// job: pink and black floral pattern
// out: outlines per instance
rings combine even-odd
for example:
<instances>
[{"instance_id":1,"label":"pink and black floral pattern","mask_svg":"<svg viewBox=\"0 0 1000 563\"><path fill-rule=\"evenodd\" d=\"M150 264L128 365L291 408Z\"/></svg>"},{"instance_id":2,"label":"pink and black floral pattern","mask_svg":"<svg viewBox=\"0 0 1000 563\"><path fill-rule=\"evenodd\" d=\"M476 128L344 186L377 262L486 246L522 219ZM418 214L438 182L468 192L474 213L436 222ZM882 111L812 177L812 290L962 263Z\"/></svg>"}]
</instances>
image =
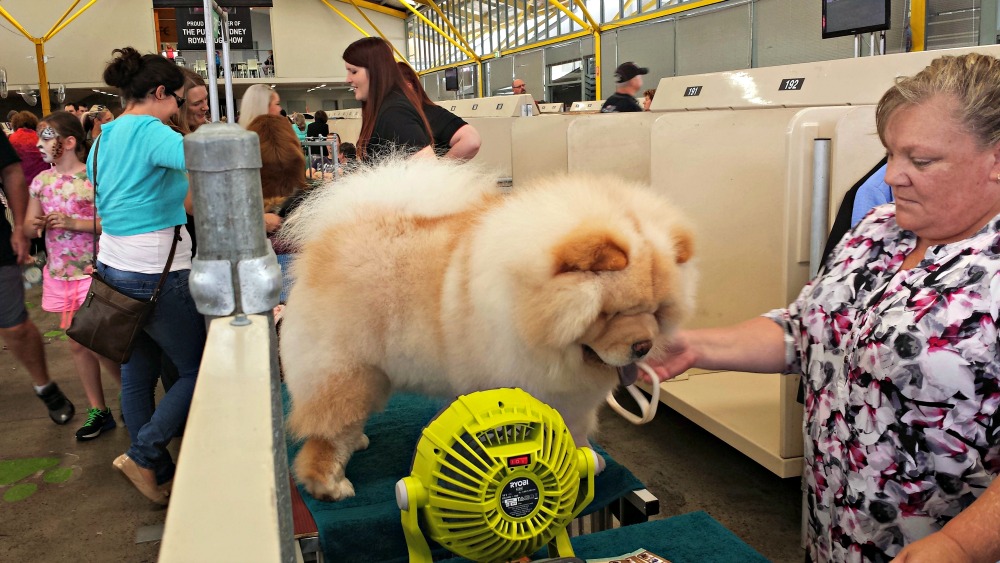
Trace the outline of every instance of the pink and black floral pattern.
<instances>
[{"instance_id":1,"label":"pink and black floral pattern","mask_svg":"<svg viewBox=\"0 0 1000 563\"><path fill-rule=\"evenodd\" d=\"M807 497L809 553L813 561L889 561L903 546L936 531L976 499L1000 472L1000 358L998 354L998 309L1000 305L1000 215L971 238L951 244L932 246L916 268L899 270L904 258L916 247L916 235L897 226L893 204L877 207L840 243L830 263L787 309L777 309L765 315L785 328L789 348L787 373L802 373L805 385L805 465L803 479Z\"/></svg>"}]
</instances>

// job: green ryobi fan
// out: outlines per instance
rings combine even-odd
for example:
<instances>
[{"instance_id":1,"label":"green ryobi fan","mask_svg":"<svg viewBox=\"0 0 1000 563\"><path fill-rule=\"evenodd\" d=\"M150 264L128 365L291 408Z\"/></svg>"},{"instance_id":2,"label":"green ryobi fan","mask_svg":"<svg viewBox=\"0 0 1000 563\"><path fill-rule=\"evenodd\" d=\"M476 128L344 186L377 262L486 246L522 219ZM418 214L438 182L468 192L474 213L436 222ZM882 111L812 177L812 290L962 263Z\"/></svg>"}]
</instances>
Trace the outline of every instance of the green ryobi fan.
<instances>
[{"instance_id":1,"label":"green ryobi fan","mask_svg":"<svg viewBox=\"0 0 1000 563\"><path fill-rule=\"evenodd\" d=\"M596 453L588 448L578 448L558 412L520 389L497 389L460 396L427 425L418 441L410 475L397 482L396 493L411 562L429 562L433 559L424 534L455 554L475 561L490 562L505 561L529 555L548 544L549 557L573 556L566 526L593 500Z\"/></svg>"}]
</instances>

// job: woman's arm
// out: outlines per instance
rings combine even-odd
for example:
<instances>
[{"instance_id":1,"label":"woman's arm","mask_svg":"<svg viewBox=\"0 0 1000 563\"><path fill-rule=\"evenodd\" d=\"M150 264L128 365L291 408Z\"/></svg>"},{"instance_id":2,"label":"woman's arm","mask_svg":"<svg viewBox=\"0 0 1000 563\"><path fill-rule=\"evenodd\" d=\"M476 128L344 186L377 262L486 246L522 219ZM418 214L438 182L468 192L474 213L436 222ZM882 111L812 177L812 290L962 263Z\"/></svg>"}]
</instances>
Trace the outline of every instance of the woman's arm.
<instances>
[{"instance_id":1,"label":"woman's arm","mask_svg":"<svg viewBox=\"0 0 1000 563\"><path fill-rule=\"evenodd\" d=\"M469 124L465 124L454 133L449 142L450 149L443 157L447 158L461 160L470 160L477 154L481 146L481 138L477 130Z\"/></svg>"},{"instance_id":2,"label":"woman's arm","mask_svg":"<svg viewBox=\"0 0 1000 563\"><path fill-rule=\"evenodd\" d=\"M758 317L729 327L680 331L671 342L662 356L646 361L663 379L670 379L691 368L745 371L764 373L782 372L786 365L785 331L775 322L765 317ZM640 376L648 383L648 377L640 370Z\"/></svg>"},{"instance_id":3,"label":"woman's arm","mask_svg":"<svg viewBox=\"0 0 1000 563\"><path fill-rule=\"evenodd\" d=\"M990 563L1000 560L1000 478L995 478L992 483L979 498L954 518L939 531L907 546L892 561L897 563L935 563L945 561L951 562Z\"/></svg>"}]
</instances>

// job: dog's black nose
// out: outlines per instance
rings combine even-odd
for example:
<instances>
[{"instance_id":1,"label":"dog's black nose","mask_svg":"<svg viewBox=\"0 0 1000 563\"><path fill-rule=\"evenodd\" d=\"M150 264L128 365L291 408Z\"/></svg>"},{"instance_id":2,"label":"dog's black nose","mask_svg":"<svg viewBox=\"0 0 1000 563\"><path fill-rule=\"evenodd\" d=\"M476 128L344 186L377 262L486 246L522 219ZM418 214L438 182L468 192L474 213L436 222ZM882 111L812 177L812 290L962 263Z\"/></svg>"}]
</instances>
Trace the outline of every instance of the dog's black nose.
<instances>
[{"instance_id":1,"label":"dog's black nose","mask_svg":"<svg viewBox=\"0 0 1000 563\"><path fill-rule=\"evenodd\" d=\"M649 340L645 340L634 343L631 348L636 359L641 358L647 354L651 350L652 346L652 342Z\"/></svg>"}]
</instances>

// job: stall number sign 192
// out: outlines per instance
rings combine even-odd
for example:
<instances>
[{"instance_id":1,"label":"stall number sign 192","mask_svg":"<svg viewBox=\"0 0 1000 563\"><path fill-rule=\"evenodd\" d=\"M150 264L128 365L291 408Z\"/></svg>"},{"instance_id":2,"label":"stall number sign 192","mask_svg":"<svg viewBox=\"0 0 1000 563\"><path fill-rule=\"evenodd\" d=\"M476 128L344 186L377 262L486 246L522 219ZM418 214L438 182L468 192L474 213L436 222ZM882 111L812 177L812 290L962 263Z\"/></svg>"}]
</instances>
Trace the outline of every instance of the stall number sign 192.
<instances>
[{"instance_id":1,"label":"stall number sign 192","mask_svg":"<svg viewBox=\"0 0 1000 563\"><path fill-rule=\"evenodd\" d=\"M780 84L779 90L783 91L788 90L801 90L804 82L804 78L789 78L787 79L783 79Z\"/></svg>"}]
</instances>

